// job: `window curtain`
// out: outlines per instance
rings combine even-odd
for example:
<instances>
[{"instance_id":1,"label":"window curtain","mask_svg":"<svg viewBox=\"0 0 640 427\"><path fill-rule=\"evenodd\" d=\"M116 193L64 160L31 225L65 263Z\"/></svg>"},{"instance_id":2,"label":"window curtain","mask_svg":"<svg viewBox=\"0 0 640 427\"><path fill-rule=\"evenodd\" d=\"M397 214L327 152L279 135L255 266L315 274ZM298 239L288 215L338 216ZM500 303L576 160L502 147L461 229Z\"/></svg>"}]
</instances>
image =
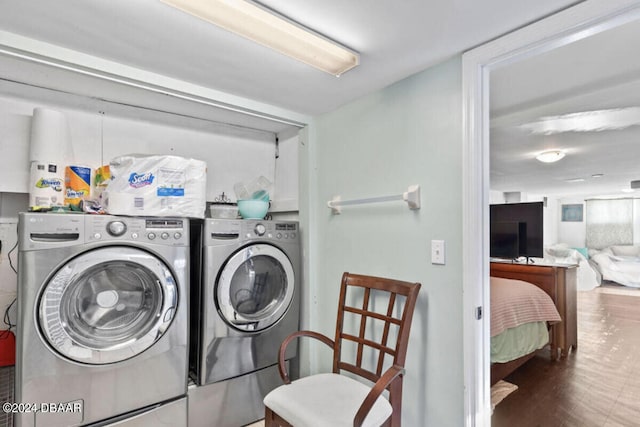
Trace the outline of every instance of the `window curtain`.
<instances>
[{"instance_id":1,"label":"window curtain","mask_svg":"<svg viewBox=\"0 0 640 427\"><path fill-rule=\"evenodd\" d=\"M586 244L588 248L601 249L613 245L629 245L633 244L633 199L619 199L617 200L586 200Z\"/></svg>"}]
</instances>

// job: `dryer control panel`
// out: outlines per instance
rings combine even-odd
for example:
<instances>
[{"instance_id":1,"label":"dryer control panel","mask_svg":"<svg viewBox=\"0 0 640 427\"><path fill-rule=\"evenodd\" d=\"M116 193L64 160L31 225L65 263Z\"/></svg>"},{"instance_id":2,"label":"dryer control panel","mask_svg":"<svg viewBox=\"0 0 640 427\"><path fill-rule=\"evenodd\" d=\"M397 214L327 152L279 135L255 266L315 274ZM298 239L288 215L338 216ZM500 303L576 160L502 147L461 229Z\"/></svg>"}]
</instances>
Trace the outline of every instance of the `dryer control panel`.
<instances>
[{"instance_id":1,"label":"dryer control panel","mask_svg":"<svg viewBox=\"0 0 640 427\"><path fill-rule=\"evenodd\" d=\"M274 236L278 239L296 239L298 235L298 223L285 222L287 223L274 223Z\"/></svg>"},{"instance_id":2,"label":"dryer control panel","mask_svg":"<svg viewBox=\"0 0 640 427\"><path fill-rule=\"evenodd\" d=\"M207 233L206 241L229 241L237 240L244 241L257 239L260 240L269 240L285 242L293 242L299 240L299 226L298 222L292 221L241 220L224 220L214 219L207 222L205 229Z\"/></svg>"}]
</instances>

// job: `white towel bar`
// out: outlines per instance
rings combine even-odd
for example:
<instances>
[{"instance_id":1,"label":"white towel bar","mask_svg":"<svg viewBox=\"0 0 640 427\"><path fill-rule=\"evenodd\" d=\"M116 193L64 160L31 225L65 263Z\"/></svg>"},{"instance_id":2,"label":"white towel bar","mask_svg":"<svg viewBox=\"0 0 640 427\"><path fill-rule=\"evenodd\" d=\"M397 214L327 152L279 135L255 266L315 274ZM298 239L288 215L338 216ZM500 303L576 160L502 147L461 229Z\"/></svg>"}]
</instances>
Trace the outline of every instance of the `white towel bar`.
<instances>
[{"instance_id":1,"label":"white towel bar","mask_svg":"<svg viewBox=\"0 0 640 427\"><path fill-rule=\"evenodd\" d=\"M384 202L400 200L407 202L409 209L413 210L420 209L420 185L411 185L406 192L395 195L349 200L341 200L340 196L337 196L327 203L328 207L332 209L332 214L341 214L341 207L345 206Z\"/></svg>"}]
</instances>

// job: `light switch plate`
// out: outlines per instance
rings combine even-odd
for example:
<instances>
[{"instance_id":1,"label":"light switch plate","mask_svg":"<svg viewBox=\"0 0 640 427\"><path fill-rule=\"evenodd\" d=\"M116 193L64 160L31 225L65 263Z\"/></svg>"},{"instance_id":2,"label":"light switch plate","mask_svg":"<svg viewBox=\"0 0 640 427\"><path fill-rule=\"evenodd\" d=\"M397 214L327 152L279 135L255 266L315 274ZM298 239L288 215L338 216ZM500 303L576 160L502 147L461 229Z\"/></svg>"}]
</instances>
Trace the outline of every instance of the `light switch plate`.
<instances>
[{"instance_id":1,"label":"light switch plate","mask_svg":"<svg viewBox=\"0 0 640 427\"><path fill-rule=\"evenodd\" d=\"M443 265L445 264L445 244L444 240L431 240L431 260L432 264L436 264Z\"/></svg>"}]
</instances>

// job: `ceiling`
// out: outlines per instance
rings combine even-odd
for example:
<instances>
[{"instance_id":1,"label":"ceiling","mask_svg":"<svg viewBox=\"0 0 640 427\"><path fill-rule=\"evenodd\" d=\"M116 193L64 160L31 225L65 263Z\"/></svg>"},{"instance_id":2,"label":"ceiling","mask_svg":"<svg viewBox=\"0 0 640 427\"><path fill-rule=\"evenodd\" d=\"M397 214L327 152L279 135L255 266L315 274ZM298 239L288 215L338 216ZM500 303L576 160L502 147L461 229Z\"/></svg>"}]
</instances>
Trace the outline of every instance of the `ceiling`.
<instances>
[{"instance_id":1,"label":"ceiling","mask_svg":"<svg viewBox=\"0 0 640 427\"><path fill-rule=\"evenodd\" d=\"M262 4L360 53L361 65L337 78L262 47L168 6L157 0L0 0L0 30L28 37L221 91L309 115L324 113L515 29L579 2L575 0L527 0L525 4L508 0L458 0L452 1L394 0L307 0L303 1L263 0Z\"/></svg>"},{"instance_id":2,"label":"ceiling","mask_svg":"<svg viewBox=\"0 0 640 427\"><path fill-rule=\"evenodd\" d=\"M538 121L543 117L601 110L640 107L640 21L632 22L493 71L490 78L491 95L491 189L504 192L521 192L559 198L607 196L634 196L620 191L630 188L630 181L640 179L640 119L636 119L635 124L615 131L606 125L595 131L576 131L548 134L535 134L521 125ZM544 164L534 159L537 154L548 149L560 149L566 152L566 157L555 163Z\"/></svg>"}]
</instances>

